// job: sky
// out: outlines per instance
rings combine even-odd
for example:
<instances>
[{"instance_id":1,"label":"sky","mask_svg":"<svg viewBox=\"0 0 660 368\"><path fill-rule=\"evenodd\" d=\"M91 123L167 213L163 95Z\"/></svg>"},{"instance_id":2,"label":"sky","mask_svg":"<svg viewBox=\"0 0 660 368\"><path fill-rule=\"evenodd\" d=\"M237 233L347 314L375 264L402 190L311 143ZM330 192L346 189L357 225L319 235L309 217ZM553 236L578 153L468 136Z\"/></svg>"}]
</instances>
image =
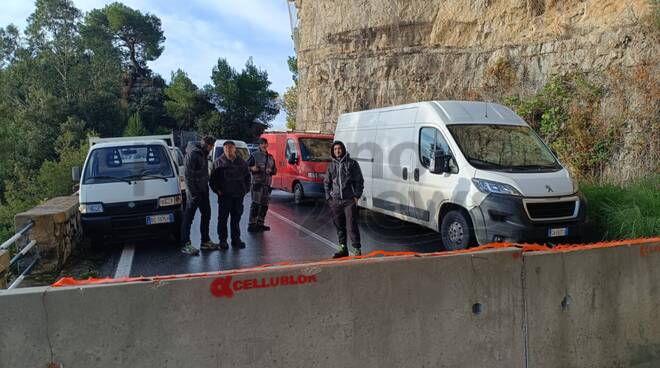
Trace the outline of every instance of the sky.
<instances>
[{"instance_id":1,"label":"sky","mask_svg":"<svg viewBox=\"0 0 660 368\"><path fill-rule=\"evenodd\" d=\"M255 64L261 69L266 70L272 83L271 88L282 95L287 87L293 84L287 64L287 57L294 55L293 44L286 0L120 0L126 5L142 12L154 14L160 18L166 39L163 54L156 60L148 63L149 67L169 81L171 72L179 68L183 69L198 87L211 83L210 75L219 58L225 58L237 70L241 70L248 58L252 57ZM26 0L0 0L0 28L12 23L24 30L27 18L34 10L34 1ZM118 0L73 0L76 7L85 12L101 7ZM283 111L271 124L275 130L285 130L285 115Z\"/></svg>"}]
</instances>

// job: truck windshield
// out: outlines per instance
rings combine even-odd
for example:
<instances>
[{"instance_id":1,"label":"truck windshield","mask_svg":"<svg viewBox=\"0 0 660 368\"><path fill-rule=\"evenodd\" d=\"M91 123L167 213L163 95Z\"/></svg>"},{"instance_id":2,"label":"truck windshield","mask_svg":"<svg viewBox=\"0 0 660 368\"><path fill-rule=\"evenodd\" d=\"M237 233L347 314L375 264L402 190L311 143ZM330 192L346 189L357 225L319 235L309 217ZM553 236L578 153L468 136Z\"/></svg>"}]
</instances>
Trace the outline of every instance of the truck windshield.
<instances>
[{"instance_id":1,"label":"truck windshield","mask_svg":"<svg viewBox=\"0 0 660 368\"><path fill-rule=\"evenodd\" d=\"M120 146L94 149L91 153L86 166L82 184L92 184L122 181L153 180L163 180L174 176L170 160L170 156L164 147L159 145L139 145L135 146Z\"/></svg>"},{"instance_id":2,"label":"truck windshield","mask_svg":"<svg viewBox=\"0 0 660 368\"><path fill-rule=\"evenodd\" d=\"M448 125L448 128L462 152L471 165L478 169L513 172L536 172L557 171L562 168L548 148L529 126L501 125L461 124L462 125Z\"/></svg>"},{"instance_id":3,"label":"truck windshield","mask_svg":"<svg viewBox=\"0 0 660 368\"><path fill-rule=\"evenodd\" d=\"M331 161L330 153L332 148L332 139L316 138L302 138L299 139L302 158L303 161Z\"/></svg>"}]
</instances>

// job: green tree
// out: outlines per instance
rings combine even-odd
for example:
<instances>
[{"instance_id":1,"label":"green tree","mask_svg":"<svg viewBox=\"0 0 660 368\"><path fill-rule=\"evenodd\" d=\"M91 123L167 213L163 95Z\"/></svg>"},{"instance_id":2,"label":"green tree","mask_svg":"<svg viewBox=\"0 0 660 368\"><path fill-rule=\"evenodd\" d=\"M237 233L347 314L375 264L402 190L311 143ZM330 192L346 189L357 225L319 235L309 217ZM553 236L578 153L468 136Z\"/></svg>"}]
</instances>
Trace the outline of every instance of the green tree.
<instances>
[{"instance_id":1,"label":"green tree","mask_svg":"<svg viewBox=\"0 0 660 368\"><path fill-rule=\"evenodd\" d=\"M239 73L231 67L225 59L220 58L212 73L213 85L208 88L211 100L218 108L221 118L213 118L213 122L222 124L216 131L221 132L220 136L248 141L252 141L266 129L279 112L278 94L269 88L271 83L268 79L268 75L266 71L258 69L254 64L252 58L248 59L243 70ZM201 124L204 128L209 129L208 122Z\"/></svg>"},{"instance_id":2,"label":"green tree","mask_svg":"<svg viewBox=\"0 0 660 368\"><path fill-rule=\"evenodd\" d=\"M102 9L92 10L87 17L87 26L95 31L92 31L103 39L111 39L114 45L120 49L124 64L130 67L134 73L146 75L147 62L155 60L161 55L164 49L162 45L166 39L161 28L161 20L156 16L148 13L144 14L121 3L116 2L106 6Z\"/></svg>"},{"instance_id":3,"label":"green tree","mask_svg":"<svg viewBox=\"0 0 660 368\"><path fill-rule=\"evenodd\" d=\"M298 75L297 56L289 56L287 62L289 69L292 74L292 79L295 85L288 87L283 96L283 108L287 114L286 120L287 128L293 130L296 128L296 118L298 103Z\"/></svg>"},{"instance_id":4,"label":"green tree","mask_svg":"<svg viewBox=\"0 0 660 368\"><path fill-rule=\"evenodd\" d=\"M170 85L165 89L165 107L168 115L176 121L176 128L186 130L194 128L195 120L204 114L211 111L213 107L205 93L201 90L190 80L185 72L180 69L172 73Z\"/></svg>"},{"instance_id":5,"label":"green tree","mask_svg":"<svg viewBox=\"0 0 660 368\"><path fill-rule=\"evenodd\" d=\"M128 121L128 124L124 132L124 136L130 137L147 135L148 133L143 124L140 115L137 113L131 116Z\"/></svg>"}]
</instances>

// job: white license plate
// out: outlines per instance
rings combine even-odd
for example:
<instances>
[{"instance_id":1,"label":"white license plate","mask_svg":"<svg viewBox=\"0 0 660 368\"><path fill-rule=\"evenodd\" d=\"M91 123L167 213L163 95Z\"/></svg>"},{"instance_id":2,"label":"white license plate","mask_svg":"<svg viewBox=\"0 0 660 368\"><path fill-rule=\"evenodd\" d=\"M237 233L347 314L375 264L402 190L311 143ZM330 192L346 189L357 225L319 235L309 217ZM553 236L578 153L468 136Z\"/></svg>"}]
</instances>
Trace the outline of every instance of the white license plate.
<instances>
[{"instance_id":1,"label":"white license plate","mask_svg":"<svg viewBox=\"0 0 660 368\"><path fill-rule=\"evenodd\" d=\"M156 215L148 216L146 217L146 221L147 225L161 224L168 223L173 223L174 221L174 215L172 214L166 214L162 215Z\"/></svg>"},{"instance_id":2,"label":"white license plate","mask_svg":"<svg viewBox=\"0 0 660 368\"><path fill-rule=\"evenodd\" d=\"M548 230L548 236L551 237L558 237L567 236L568 234L568 228L564 227L566 228L552 228Z\"/></svg>"}]
</instances>

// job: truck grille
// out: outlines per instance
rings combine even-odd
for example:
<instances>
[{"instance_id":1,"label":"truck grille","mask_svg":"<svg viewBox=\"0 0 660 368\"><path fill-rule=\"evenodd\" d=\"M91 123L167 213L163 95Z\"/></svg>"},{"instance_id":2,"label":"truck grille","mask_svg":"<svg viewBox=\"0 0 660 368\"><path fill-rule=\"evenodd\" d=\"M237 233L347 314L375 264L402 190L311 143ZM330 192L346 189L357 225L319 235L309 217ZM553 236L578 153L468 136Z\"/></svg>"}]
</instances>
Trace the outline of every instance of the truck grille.
<instances>
[{"instance_id":1,"label":"truck grille","mask_svg":"<svg viewBox=\"0 0 660 368\"><path fill-rule=\"evenodd\" d=\"M145 200L143 201L125 202L117 203L103 204L104 208L104 215L126 215L144 213L153 211L157 209L157 200ZM134 204L134 207L129 206L130 202Z\"/></svg>"},{"instance_id":2,"label":"truck grille","mask_svg":"<svg viewBox=\"0 0 660 368\"><path fill-rule=\"evenodd\" d=\"M525 203L529 217L533 220L546 220L564 218L570 218L575 217L577 201L572 200L570 201L546 202L531 202Z\"/></svg>"}]
</instances>

